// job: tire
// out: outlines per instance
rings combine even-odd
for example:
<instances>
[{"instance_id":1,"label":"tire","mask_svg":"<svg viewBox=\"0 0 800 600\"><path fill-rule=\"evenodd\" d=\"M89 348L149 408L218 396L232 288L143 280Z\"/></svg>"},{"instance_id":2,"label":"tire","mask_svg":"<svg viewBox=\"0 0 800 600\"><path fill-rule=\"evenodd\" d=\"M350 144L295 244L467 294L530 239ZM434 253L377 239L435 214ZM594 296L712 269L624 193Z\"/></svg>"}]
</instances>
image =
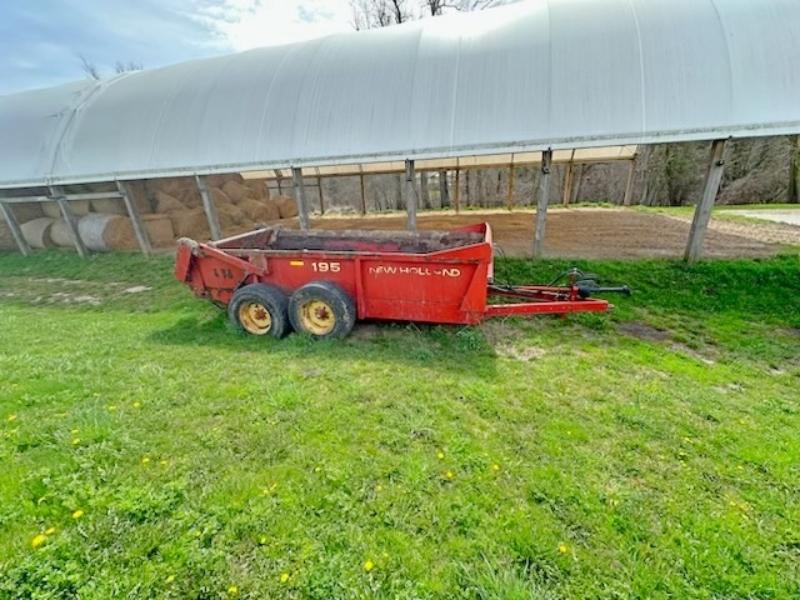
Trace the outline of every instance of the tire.
<instances>
[{"instance_id":1,"label":"tire","mask_svg":"<svg viewBox=\"0 0 800 600\"><path fill-rule=\"evenodd\" d=\"M316 281L307 284L294 292L289 301L289 318L295 331L308 334L319 339L342 338L349 334L356 322L356 309L354 301L342 288L333 283L325 281Z\"/></svg>"},{"instance_id":2,"label":"tire","mask_svg":"<svg viewBox=\"0 0 800 600\"><path fill-rule=\"evenodd\" d=\"M269 335L279 339L288 333L290 327L287 313L288 301L286 295L279 289L273 286L259 283L244 286L236 290L228 306L228 316L235 328L251 335Z\"/></svg>"}]
</instances>

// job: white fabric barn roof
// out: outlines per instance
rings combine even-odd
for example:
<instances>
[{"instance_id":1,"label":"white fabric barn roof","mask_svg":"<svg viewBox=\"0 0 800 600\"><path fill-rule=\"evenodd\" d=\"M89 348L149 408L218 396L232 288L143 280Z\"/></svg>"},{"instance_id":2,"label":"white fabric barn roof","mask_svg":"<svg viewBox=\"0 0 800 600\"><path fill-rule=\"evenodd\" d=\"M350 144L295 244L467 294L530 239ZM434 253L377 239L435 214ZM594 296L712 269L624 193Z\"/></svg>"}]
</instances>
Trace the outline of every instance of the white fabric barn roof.
<instances>
[{"instance_id":1,"label":"white fabric barn roof","mask_svg":"<svg viewBox=\"0 0 800 600\"><path fill-rule=\"evenodd\" d=\"M429 19L386 29L340 35L123 75L100 83L84 82L0 97L0 187L234 171L376 162L571 148L796 133L800 128L800 0L535 0L479 13Z\"/></svg>"}]
</instances>

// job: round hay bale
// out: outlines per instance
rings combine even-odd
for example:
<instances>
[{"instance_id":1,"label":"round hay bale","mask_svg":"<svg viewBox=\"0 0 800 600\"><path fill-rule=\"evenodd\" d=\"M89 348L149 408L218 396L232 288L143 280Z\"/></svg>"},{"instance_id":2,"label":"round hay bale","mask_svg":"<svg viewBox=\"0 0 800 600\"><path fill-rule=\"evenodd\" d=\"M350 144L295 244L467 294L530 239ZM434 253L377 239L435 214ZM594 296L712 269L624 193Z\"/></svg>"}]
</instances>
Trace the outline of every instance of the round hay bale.
<instances>
[{"instance_id":1,"label":"round hay bale","mask_svg":"<svg viewBox=\"0 0 800 600\"><path fill-rule=\"evenodd\" d=\"M218 207L222 205L231 205L233 204L231 200L226 193L219 188L211 188L210 191L213 201L216 205Z\"/></svg>"},{"instance_id":2,"label":"round hay bale","mask_svg":"<svg viewBox=\"0 0 800 600\"><path fill-rule=\"evenodd\" d=\"M155 193L156 205L156 210L158 213L167 214L176 211L184 210L184 206L174 197L164 192L158 191Z\"/></svg>"},{"instance_id":3,"label":"round hay bale","mask_svg":"<svg viewBox=\"0 0 800 600\"><path fill-rule=\"evenodd\" d=\"M58 219L62 218L62 214L58 205L54 202L42 202L41 205L42 212L44 216L49 218Z\"/></svg>"},{"instance_id":4,"label":"round hay bale","mask_svg":"<svg viewBox=\"0 0 800 600\"><path fill-rule=\"evenodd\" d=\"M204 210L201 208L172 212L169 216L175 236L176 238L185 237L196 240L206 240L210 239L210 232L207 219Z\"/></svg>"},{"instance_id":5,"label":"round hay bale","mask_svg":"<svg viewBox=\"0 0 800 600\"><path fill-rule=\"evenodd\" d=\"M106 232L112 222L125 219L118 215L96 213L92 213L80 219L78 223L78 228L79 234L84 244L88 249L96 251L105 251L111 249L105 240Z\"/></svg>"},{"instance_id":6,"label":"round hay bale","mask_svg":"<svg viewBox=\"0 0 800 600\"><path fill-rule=\"evenodd\" d=\"M74 201L69 201L68 203L70 209L75 216L80 217L87 215L90 211L91 206L90 201L86 200L76 200Z\"/></svg>"},{"instance_id":7,"label":"round hay bale","mask_svg":"<svg viewBox=\"0 0 800 600\"><path fill-rule=\"evenodd\" d=\"M280 213L278 208L274 203L263 200L245 199L239 206L244 212L246 216L251 222L258 223L262 223L280 219Z\"/></svg>"},{"instance_id":8,"label":"round hay bale","mask_svg":"<svg viewBox=\"0 0 800 600\"><path fill-rule=\"evenodd\" d=\"M0 221L0 249L7 250L16 249L16 244L10 229L4 221Z\"/></svg>"},{"instance_id":9,"label":"round hay bale","mask_svg":"<svg viewBox=\"0 0 800 600\"><path fill-rule=\"evenodd\" d=\"M227 180L222 187L222 191L230 198L231 202L238 205L250 195L250 191L248 187L234 180Z\"/></svg>"},{"instance_id":10,"label":"round hay bale","mask_svg":"<svg viewBox=\"0 0 800 600\"><path fill-rule=\"evenodd\" d=\"M266 180L245 180L244 184L250 191L252 196L259 200L270 200L270 191L266 184Z\"/></svg>"},{"instance_id":11,"label":"round hay bale","mask_svg":"<svg viewBox=\"0 0 800 600\"><path fill-rule=\"evenodd\" d=\"M123 216L127 216L127 211L123 199L111 198L107 198L103 199L91 200L91 208L94 213L115 214Z\"/></svg>"},{"instance_id":12,"label":"round hay bale","mask_svg":"<svg viewBox=\"0 0 800 600\"><path fill-rule=\"evenodd\" d=\"M292 218L298 215L297 205L293 198L286 196L279 196L275 198L274 202L278 209L281 219Z\"/></svg>"},{"instance_id":13,"label":"round hay bale","mask_svg":"<svg viewBox=\"0 0 800 600\"><path fill-rule=\"evenodd\" d=\"M152 214L142 216L142 221L147 232L152 246L157 248L160 247L167 247L172 245L175 238L174 231L170 216Z\"/></svg>"},{"instance_id":14,"label":"round hay bale","mask_svg":"<svg viewBox=\"0 0 800 600\"><path fill-rule=\"evenodd\" d=\"M178 199L185 208L193 209L202 207L202 199L198 189L196 187L184 189L177 197Z\"/></svg>"},{"instance_id":15,"label":"round hay bale","mask_svg":"<svg viewBox=\"0 0 800 600\"><path fill-rule=\"evenodd\" d=\"M23 236L30 247L40 249L49 248L55 246L50 236L50 229L55 220L49 217L41 217L24 223L20 226Z\"/></svg>"},{"instance_id":16,"label":"round hay bale","mask_svg":"<svg viewBox=\"0 0 800 600\"><path fill-rule=\"evenodd\" d=\"M243 210L239 207L233 204L218 204L217 209L220 226L224 229L226 229L232 226L243 224L247 218Z\"/></svg>"},{"instance_id":17,"label":"round hay bale","mask_svg":"<svg viewBox=\"0 0 800 600\"><path fill-rule=\"evenodd\" d=\"M43 203L37 202L33 202L29 203L23 203L10 205L18 223L22 223L45 216L50 216L43 213ZM58 211L58 217L60 217L60 211Z\"/></svg>"},{"instance_id":18,"label":"round hay bale","mask_svg":"<svg viewBox=\"0 0 800 600\"><path fill-rule=\"evenodd\" d=\"M90 213L90 201L86 200L75 200L73 201L68 201L68 205L73 215L80 217ZM42 211L45 216L55 219L61 219L63 216L57 203L53 202L42 203Z\"/></svg>"},{"instance_id":19,"label":"round hay bale","mask_svg":"<svg viewBox=\"0 0 800 600\"><path fill-rule=\"evenodd\" d=\"M53 222L50 231L50 238L55 245L61 247L73 247L74 245L70 231L66 221L62 219L60 219Z\"/></svg>"},{"instance_id":20,"label":"round hay bale","mask_svg":"<svg viewBox=\"0 0 800 600\"><path fill-rule=\"evenodd\" d=\"M156 192L160 191L170 196L177 198L186 190L196 187L196 184L193 178L185 177L174 177L170 178L166 178L151 180L151 187L156 190Z\"/></svg>"}]
</instances>

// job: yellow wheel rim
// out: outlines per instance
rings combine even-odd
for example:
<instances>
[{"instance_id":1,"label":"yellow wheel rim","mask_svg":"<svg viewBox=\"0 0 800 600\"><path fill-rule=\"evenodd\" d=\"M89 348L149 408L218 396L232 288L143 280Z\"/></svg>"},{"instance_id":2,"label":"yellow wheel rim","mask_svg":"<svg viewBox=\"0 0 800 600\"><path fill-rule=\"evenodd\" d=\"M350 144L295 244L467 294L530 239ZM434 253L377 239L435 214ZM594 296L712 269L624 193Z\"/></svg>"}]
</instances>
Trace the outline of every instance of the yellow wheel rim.
<instances>
[{"instance_id":1,"label":"yellow wheel rim","mask_svg":"<svg viewBox=\"0 0 800 600\"><path fill-rule=\"evenodd\" d=\"M321 336L330 333L334 328L336 324L336 318L333 310L330 305L321 300L310 300L301 305L300 310L300 318L303 328L308 332L314 335Z\"/></svg>"},{"instance_id":2,"label":"yellow wheel rim","mask_svg":"<svg viewBox=\"0 0 800 600\"><path fill-rule=\"evenodd\" d=\"M270 314L266 307L259 303L255 302L243 303L239 308L238 312L239 320L241 324L247 332L256 335L265 335L271 330L272 320Z\"/></svg>"}]
</instances>

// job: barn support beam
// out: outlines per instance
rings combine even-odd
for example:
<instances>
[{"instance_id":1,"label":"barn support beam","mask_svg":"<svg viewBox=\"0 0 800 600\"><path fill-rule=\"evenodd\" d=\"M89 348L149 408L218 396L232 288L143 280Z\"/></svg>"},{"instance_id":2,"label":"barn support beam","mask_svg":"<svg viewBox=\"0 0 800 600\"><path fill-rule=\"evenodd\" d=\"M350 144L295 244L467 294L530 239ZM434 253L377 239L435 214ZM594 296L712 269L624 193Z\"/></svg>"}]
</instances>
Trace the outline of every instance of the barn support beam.
<instances>
[{"instance_id":1,"label":"barn support beam","mask_svg":"<svg viewBox=\"0 0 800 600\"><path fill-rule=\"evenodd\" d=\"M419 173L419 184L420 196L419 194L422 209L427 210L431 209L429 174L426 170Z\"/></svg>"},{"instance_id":2,"label":"barn support beam","mask_svg":"<svg viewBox=\"0 0 800 600\"><path fill-rule=\"evenodd\" d=\"M360 211L362 217L366 215L367 211L366 194L365 181L365 177L363 172L363 168L360 167L361 171L359 176L360 184L360 198L361 202Z\"/></svg>"},{"instance_id":3,"label":"barn support beam","mask_svg":"<svg viewBox=\"0 0 800 600\"><path fill-rule=\"evenodd\" d=\"M572 197L574 183L575 167L574 159L575 153L574 148L571 153L570 159L567 164L564 177L562 196L562 203L565 207L570 205Z\"/></svg>"},{"instance_id":4,"label":"barn support beam","mask_svg":"<svg viewBox=\"0 0 800 600\"><path fill-rule=\"evenodd\" d=\"M30 247L25 239L15 215L14 215L12 207L7 206L4 202L0 202L0 211L8 225L19 251L25 256L29 256L31 252Z\"/></svg>"},{"instance_id":5,"label":"barn support beam","mask_svg":"<svg viewBox=\"0 0 800 600\"><path fill-rule=\"evenodd\" d=\"M706 175L703 195L695 210L685 254L685 260L691 264L701 257L705 237L713 208L720 186L724 170L724 154L728 139L720 139L712 142L708 168Z\"/></svg>"},{"instance_id":6,"label":"barn support beam","mask_svg":"<svg viewBox=\"0 0 800 600\"><path fill-rule=\"evenodd\" d=\"M406 226L409 231L417 231L417 195L416 182L415 161L407 159L405 162L405 193L407 216L407 222Z\"/></svg>"},{"instance_id":7,"label":"barn support beam","mask_svg":"<svg viewBox=\"0 0 800 600\"><path fill-rule=\"evenodd\" d=\"M320 214L323 215L325 214L325 206L323 189L322 188L321 178L318 174L317 178L318 196L320 207Z\"/></svg>"},{"instance_id":8,"label":"barn support beam","mask_svg":"<svg viewBox=\"0 0 800 600\"><path fill-rule=\"evenodd\" d=\"M537 258L541 257L543 253L547 207L549 202L550 180L553 152L549 149L543 152L542 151L541 174L539 184L533 246L533 257Z\"/></svg>"},{"instance_id":9,"label":"barn support beam","mask_svg":"<svg viewBox=\"0 0 800 600\"><path fill-rule=\"evenodd\" d=\"M89 253L80 236L77 219L71 209L63 191L60 187L52 186L50 188L51 199L56 202L66 223L77 252L81 258L87 258Z\"/></svg>"},{"instance_id":10,"label":"barn support beam","mask_svg":"<svg viewBox=\"0 0 800 600\"><path fill-rule=\"evenodd\" d=\"M118 191L122 198L132 223L135 235L141 250L147 256L152 255L152 247L147 230L140 216L132 195L129 185L124 182L116 181Z\"/></svg>"},{"instance_id":11,"label":"barn support beam","mask_svg":"<svg viewBox=\"0 0 800 600\"><path fill-rule=\"evenodd\" d=\"M507 201L507 207L509 211L513 211L514 201L514 194L515 172L515 165L512 163L509 168L509 179Z\"/></svg>"},{"instance_id":12,"label":"barn support beam","mask_svg":"<svg viewBox=\"0 0 800 600\"><path fill-rule=\"evenodd\" d=\"M629 167L623 200L623 206L630 206L632 197L633 185L635 173L636 165L636 156L629 163Z\"/></svg>"},{"instance_id":13,"label":"barn support beam","mask_svg":"<svg viewBox=\"0 0 800 600\"><path fill-rule=\"evenodd\" d=\"M216 241L222 239L222 233L219 221L217 210L208 186L205 176L195 175L196 184L200 193L204 209L207 219L212 240Z\"/></svg>"},{"instance_id":14,"label":"barn support beam","mask_svg":"<svg viewBox=\"0 0 800 600\"><path fill-rule=\"evenodd\" d=\"M450 203L448 181L448 171L444 170L438 170L439 196L439 202L440 208L450 208Z\"/></svg>"},{"instance_id":15,"label":"barn support beam","mask_svg":"<svg viewBox=\"0 0 800 600\"><path fill-rule=\"evenodd\" d=\"M457 168L455 174L455 180L454 201L455 213L458 214L460 213L460 198L461 194L460 175L460 170L461 169Z\"/></svg>"},{"instance_id":16,"label":"barn support beam","mask_svg":"<svg viewBox=\"0 0 800 600\"><path fill-rule=\"evenodd\" d=\"M301 230L309 230L309 223L308 208L306 200L304 180L301 168L293 167L292 172L293 183L295 199L297 205L299 222Z\"/></svg>"}]
</instances>

